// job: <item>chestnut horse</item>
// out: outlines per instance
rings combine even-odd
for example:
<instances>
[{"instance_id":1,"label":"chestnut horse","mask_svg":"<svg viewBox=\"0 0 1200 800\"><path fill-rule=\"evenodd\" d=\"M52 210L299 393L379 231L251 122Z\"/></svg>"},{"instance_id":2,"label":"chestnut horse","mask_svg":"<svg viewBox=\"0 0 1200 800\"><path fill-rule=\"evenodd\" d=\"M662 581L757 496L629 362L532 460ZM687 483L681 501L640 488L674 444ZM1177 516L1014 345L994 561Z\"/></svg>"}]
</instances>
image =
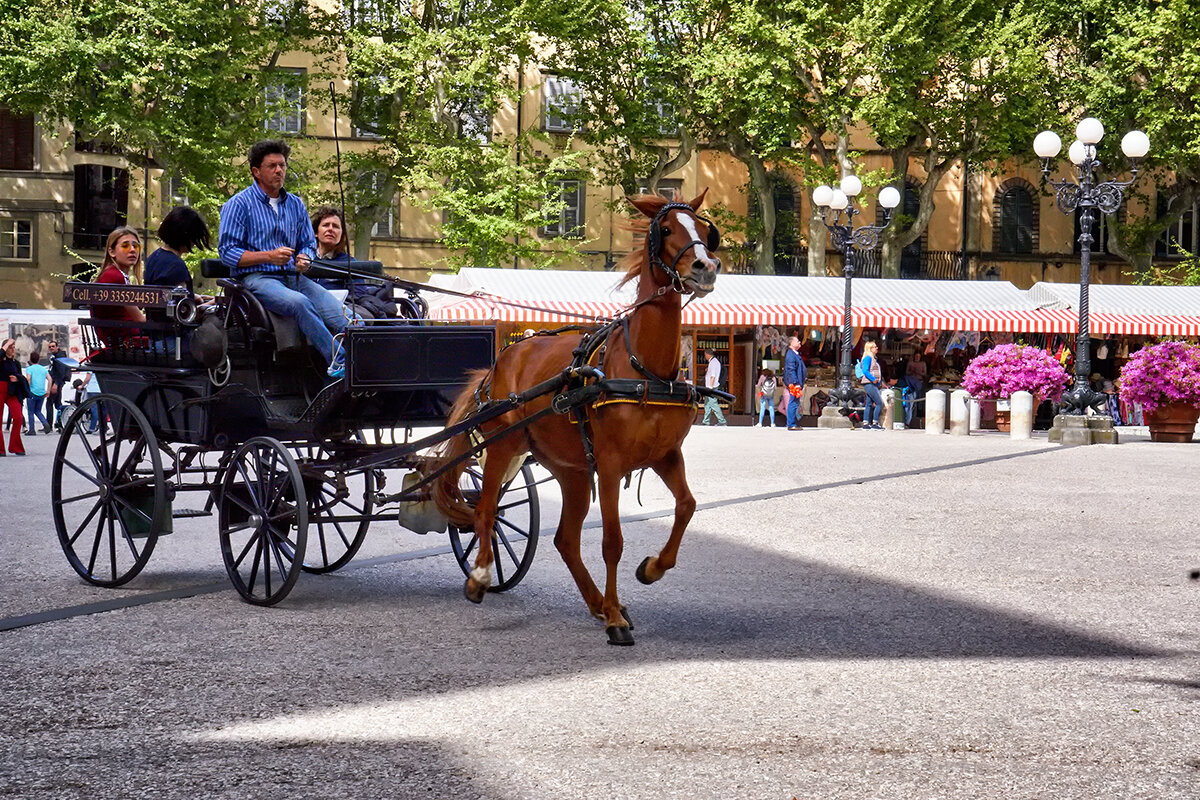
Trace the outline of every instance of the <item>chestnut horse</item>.
<instances>
[{"instance_id":1,"label":"chestnut horse","mask_svg":"<svg viewBox=\"0 0 1200 800\"><path fill-rule=\"evenodd\" d=\"M491 582L492 534L500 488L512 465L530 451L561 485L562 510L554 542L592 615L604 622L610 644L633 645L630 620L618 598L616 572L624 548L618 506L621 478L645 466L655 470L675 497L675 516L669 539L657 556L645 558L635 574L642 583L654 583L675 565L680 542L697 504L687 484L681 446L694 421L693 402L641 403L631 400L586 405L586 422L564 413L548 413L486 446L480 499L473 510L458 489L463 463L443 474L434 484L433 499L454 525L476 531L478 553L464 589L471 601L480 603ZM682 295L711 293L721 264L712 252L720 243L715 225L696 214L707 190L688 203L673 203L654 195L627 198L643 216L632 224L642 243L621 262L628 268L623 283L637 281L637 298L624 325L611 326L603 348L591 362L608 378L675 381L680 367ZM475 373L453 407L447 426L467 418L488 398L505 398L553 378L569 366L585 334L528 337L502 350L493 368ZM602 515L602 551L606 569L604 593L598 589L580 555L582 525L591 503L592 473L580 428L584 424L593 442L596 487ZM551 397L545 394L479 426L477 433L487 438L548 408ZM442 463L461 458L472 446L468 433L446 442Z\"/></svg>"}]
</instances>

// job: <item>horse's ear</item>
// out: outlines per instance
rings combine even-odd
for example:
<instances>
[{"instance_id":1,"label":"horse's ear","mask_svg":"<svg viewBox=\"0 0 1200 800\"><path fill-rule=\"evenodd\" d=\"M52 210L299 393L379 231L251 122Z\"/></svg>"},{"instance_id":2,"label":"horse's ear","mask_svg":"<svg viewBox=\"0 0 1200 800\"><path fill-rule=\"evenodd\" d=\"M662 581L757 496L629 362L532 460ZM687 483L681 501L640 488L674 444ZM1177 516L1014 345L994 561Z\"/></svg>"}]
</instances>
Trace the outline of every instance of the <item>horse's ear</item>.
<instances>
[{"instance_id":1,"label":"horse's ear","mask_svg":"<svg viewBox=\"0 0 1200 800\"><path fill-rule=\"evenodd\" d=\"M663 198L657 195L651 194L640 194L638 195L627 195L626 200L646 217L653 218L667 201Z\"/></svg>"},{"instance_id":2,"label":"horse's ear","mask_svg":"<svg viewBox=\"0 0 1200 800\"><path fill-rule=\"evenodd\" d=\"M693 210L698 211L703 204L705 198L709 187L705 187L697 197L696 197L687 203Z\"/></svg>"}]
</instances>

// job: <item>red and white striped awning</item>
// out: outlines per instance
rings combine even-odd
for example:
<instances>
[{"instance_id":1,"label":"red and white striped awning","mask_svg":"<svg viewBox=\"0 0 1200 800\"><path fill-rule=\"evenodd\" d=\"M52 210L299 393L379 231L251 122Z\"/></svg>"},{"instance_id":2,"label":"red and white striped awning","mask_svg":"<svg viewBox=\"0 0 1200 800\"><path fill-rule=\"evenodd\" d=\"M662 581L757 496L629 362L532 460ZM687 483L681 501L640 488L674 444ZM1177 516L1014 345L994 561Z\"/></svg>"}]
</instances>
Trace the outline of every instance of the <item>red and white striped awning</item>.
<instances>
[{"instance_id":1,"label":"red and white striped awning","mask_svg":"<svg viewBox=\"0 0 1200 800\"><path fill-rule=\"evenodd\" d=\"M1142 286L1099 284L1089 286L1089 332L1093 337L1111 335L1133 335L1163 337L1200 337L1200 287L1184 286ZM1029 292L1031 298L1045 305L1053 304L1071 316L1070 333L1077 331L1079 291L1078 284L1038 282Z\"/></svg>"},{"instance_id":2,"label":"red and white striped awning","mask_svg":"<svg viewBox=\"0 0 1200 800\"><path fill-rule=\"evenodd\" d=\"M1026 294L1009 283L858 279L853 282L852 323L857 327L1041 333L1070 332L1075 324L1071 313L1060 308L1038 308ZM610 317L635 301L634 286L615 287L620 277L611 273L537 270L465 269L453 278L440 278L447 288L474 294L469 298L451 298L431 303L431 318L448 321L493 321L565 324L587 322L589 317ZM689 303L683 311L683 324L694 327L811 326L839 326L843 321L844 282L842 278L729 275L719 277L714 293Z\"/></svg>"}]
</instances>

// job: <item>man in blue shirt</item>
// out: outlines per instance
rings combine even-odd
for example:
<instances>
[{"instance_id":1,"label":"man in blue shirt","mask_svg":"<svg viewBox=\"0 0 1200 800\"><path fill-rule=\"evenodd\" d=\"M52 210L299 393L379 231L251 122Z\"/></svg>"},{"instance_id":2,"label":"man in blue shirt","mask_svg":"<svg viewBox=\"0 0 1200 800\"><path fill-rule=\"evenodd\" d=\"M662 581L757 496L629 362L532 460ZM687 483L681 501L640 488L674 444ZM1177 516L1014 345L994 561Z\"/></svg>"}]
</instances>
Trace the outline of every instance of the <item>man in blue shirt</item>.
<instances>
[{"instance_id":1,"label":"man in blue shirt","mask_svg":"<svg viewBox=\"0 0 1200 800\"><path fill-rule=\"evenodd\" d=\"M222 262L259 300L266 309L280 315L295 318L308 341L319 350L329 363L329 375L339 378L342 373L341 347L335 344L334 335L344 332L347 322L340 302L323 287L303 275L316 253L316 241L306 207L301 198L284 190L290 148L284 141L270 140L257 143L249 150L249 165L254 182L225 203L221 210L218 250Z\"/></svg>"}]
</instances>

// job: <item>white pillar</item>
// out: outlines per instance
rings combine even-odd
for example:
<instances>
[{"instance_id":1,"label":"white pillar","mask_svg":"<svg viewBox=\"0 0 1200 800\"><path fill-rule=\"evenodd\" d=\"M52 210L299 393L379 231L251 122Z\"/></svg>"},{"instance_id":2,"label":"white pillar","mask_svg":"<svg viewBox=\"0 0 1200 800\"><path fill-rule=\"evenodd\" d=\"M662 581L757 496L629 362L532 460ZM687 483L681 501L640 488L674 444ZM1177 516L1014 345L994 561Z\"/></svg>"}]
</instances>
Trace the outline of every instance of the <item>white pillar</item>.
<instances>
[{"instance_id":1,"label":"white pillar","mask_svg":"<svg viewBox=\"0 0 1200 800\"><path fill-rule=\"evenodd\" d=\"M894 409L893 396L890 390L883 388L880 393L883 404L879 412L879 422L885 430L892 430L894 421Z\"/></svg>"},{"instance_id":2,"label":"white pillar","mask_svg":"<svg viewBox=\"0 0 1200 800\"><path fill-rule=\"evenodd\" d=\"M981 408L979 399L971 398L969 402L969 425L971 431L981 429Z\"/></svg>"},{"instance_id":3,"label":"white pillar","mask_svg":"<svg viewBox=\"0 0 1200 800\"><path fill-rule=\"evenodd\" d=\"M950 435L969 435L969 409L970 395L966 390L958 389L951 393L950 412Z\"/></svg>"},{"instance_id":4,"label":"white pillar","mask_svg":"<svg viewBox=\"0 0 1200 800\"><path fill-rule=\"evenodd\" d=\"M1012 394L1010 398L1010 439L1030 439L1034 420L1033 398L1031 393L1026 391L1019 391Z\"/></svg>"},{"instance_id":5,"label":"white pillar","mask_svg":"<svg viewBox=\"0 0 1200 800\"><path fill-rule=\"evenodd\" d=\"M946 394L944 390L932 389L927 392L925 398L925 433L935 435L944 434L945 424L945 414Z\"/></svg>"}]
</instances>

